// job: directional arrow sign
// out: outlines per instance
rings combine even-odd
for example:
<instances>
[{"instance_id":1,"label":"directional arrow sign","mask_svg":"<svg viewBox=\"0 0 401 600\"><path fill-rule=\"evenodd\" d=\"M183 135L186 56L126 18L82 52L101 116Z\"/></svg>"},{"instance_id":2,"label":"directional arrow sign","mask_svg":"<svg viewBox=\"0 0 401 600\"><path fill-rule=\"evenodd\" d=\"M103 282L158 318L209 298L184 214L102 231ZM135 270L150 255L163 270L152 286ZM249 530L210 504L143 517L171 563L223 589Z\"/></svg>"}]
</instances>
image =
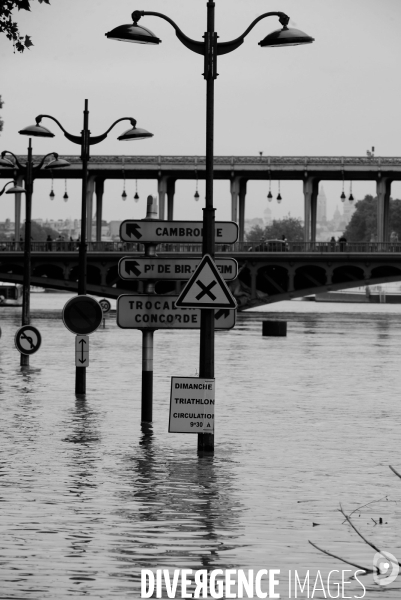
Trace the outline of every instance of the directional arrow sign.
<instances>
[{"instance_id":1,"label":"directional arrow sign","mask_svg":"<svg viewBox=\"0 0 401 600\"><path fill-rule=\"evenodd\" d=\"M185 243L201 243L203 234L203 223L194 221L178 221L142 220L134 221L128 220L122 222L120 228L120 237L122 241L131 242L152 242L157 244L164 243L180 242ZM218 243L235 243L238 237L238 225L234 222L215 222L215 241Z\"/></svg>"},{"instance_id":2,"label":"directional arrow sign","mask_svg":"<svg viewBox=\"0 0 401 600\"><path fill-rule=\"evenodd\" d=\"M41 342L41 335L39 331L36 327L29 325L25 325L18 329L15 336L15 345L17 349L21 354L25 355L29 355L33 354L40 348Z\"/></svg>"},{"instance_id":3,"label":"directional arrow sign","mask_svg":"<svg viewBox=\"0 0 401 600\"><path fill-rule=\"evenodd\" d=\"M75 343L75 357L76 357L75 361L76 367L89 367L89 336L85 335L77 335Z\"/></svg>"},{"instance_id":4,"label":"directional arrow sign","mask_svg":"<svg viewBox=\"0 0 401 600\"><path fill-rule=\"evenodd\" d=\"M200 329L200 324L201 310L193 308L177 308L174 306L179 296L161 295L121 295L117 301L117 323L120 328L133 329ZM235 326L236 310L218 309L215 313L215 329L230 329Z\"/></svg>"},{"instance_id":5,"label":"directional arrow sign","mask_svg":"<svg viewBox=\"0 0 401 600\"><path fill-rule=\"evenodd\" d=\"M139 280L155 279L156 280L188 280L195 271L202 258L176 259L154 257L133 259L129 257L124 257L119 262L119 275L121 279L128 280L134 279ZM231 258L219 259L215 261L218 269L224 280L233 280L237 277L238 271L238 265L237 261Z\"/></svg>"},{"instance_id":6,"label":"directional arrow sign","mask_svg":"<svg viewBox=\"0 0 401 600\"><path fill-rule=\"evenodd\" d=\"M181 293L176 303L176 307L218 308L232 309L237 307L237 303L226 285L210 255L206 254L203 257L201 262Z\"/></svg>"}]
</instances>

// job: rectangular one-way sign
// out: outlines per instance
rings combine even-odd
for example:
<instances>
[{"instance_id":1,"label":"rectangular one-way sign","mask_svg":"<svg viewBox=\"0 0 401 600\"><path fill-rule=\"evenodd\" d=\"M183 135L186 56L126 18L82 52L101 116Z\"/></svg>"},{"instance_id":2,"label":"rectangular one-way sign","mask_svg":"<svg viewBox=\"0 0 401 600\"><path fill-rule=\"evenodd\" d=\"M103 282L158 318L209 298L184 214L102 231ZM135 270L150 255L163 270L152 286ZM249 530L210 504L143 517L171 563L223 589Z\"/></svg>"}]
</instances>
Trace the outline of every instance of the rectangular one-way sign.
<instances>
[{"instance_id":1,"label":"rectangular one-way sign","mask_svg":"<svg viewBox=\"0 0 401 600\"><path fill-rule=\"evenodd\" d=\"M145 280L149 279L166 280L188 280L195 271L202 258L174 258L144 257L138 258L124 257L119 262L118 268L120 278L126 280ZM236 279L238 272L238 264L236 260L231 258L215 259L215 263L219 272L224 280L230 281Z\"/></svg>"},{"instance_id":2,"label":"rectangular one-way sign","mask_svg":"<svg viewBox=\"0 0 401 600\"><path fill-rule=\"evenodd\" d=\"M181 221L139 220L135 221L131 220L126 220L121 223L120 230L120 240L128 242L157 243L155 244L180 242L185 243L202 243L203 233L203 223L194 221ZM215 239L216 243L236 243L238 236L238 225L234 222L215 222Z\"/></svg>"},{"instance_id":3,"label":"rectangular one-way sign","mask_svg":"<svg viewBox=\"0 0 401 600\"><path fill-rule=\"evenodd\" d=\"M161 295L144 295L120 295L117 301L117 324L120 328L133 329L200 329L200 322L201 310L197 308L177 308L174 306L179 296ZM214 313L214 321L216 329L232 329L235 325L236 311L227 309L217 309Z\"/></svg>"}]
</instances>

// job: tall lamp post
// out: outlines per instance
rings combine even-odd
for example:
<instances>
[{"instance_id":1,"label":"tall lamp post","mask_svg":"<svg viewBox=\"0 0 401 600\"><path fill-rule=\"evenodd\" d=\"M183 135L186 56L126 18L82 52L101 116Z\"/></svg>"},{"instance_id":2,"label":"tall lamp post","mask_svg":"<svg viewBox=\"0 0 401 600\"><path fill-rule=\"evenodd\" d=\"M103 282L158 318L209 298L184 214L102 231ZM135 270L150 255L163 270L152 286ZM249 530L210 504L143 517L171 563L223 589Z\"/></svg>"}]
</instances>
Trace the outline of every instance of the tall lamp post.
<instances>
[{"instance_id":1,"label":"tall lamp post","mask_svg":"<svg viewBox=\"0 0 401 600\"><path fill-rule=\"evenodd\" d=\"M82 172L82 192L81 215L81 232L79 248L79 260L78 295L86 295L87 291L87 253L86 234L87 212L87 196L88 162L90 159L90 146L97 144L104 140L116 124L126 120L130 121L132 127L119 136L117 140L124 141L130 141L149 138L153 136L153 134L143 129L136 128L136 120L130 117L121 118L115 121L104 134L96 136L92 136L89 127L89 118L88 101L86 98L85 102L83 116L83 129L80 135L74 135L65 130L65 129L57 119L49 115L40 115L35 118L36 124L22 129L19 133L24 135L40 137L54 137L54 134L48 129L40 124L43 118L48 118L55 122L62 131L67 139L81 147ZM86 393L86 369L77 367L76 370L76 393L81 395Z\"/></svg>"},{"instance_id":2,"label":"tall lamp post","mask_svg":"<svg viewBox=\"0 0 401 600\"><path fill-rule=\"evenodd\" d=\"M204 75L206 83L206 199L203 211L203 234L202 255L209 254L214 258L215 240L215 210L213 204L214 125L214 81L217 77L217 56L229 53L238 48L257 23L266 17L277 16L283 28L269 34L258 44L262 47L287 46L312 43L315 39L296 29L288 28L289 17L281 12L268 12L261 15L254 20L241 36L228 42L218 42L218 36L215 30L215 4L214 0L207 0L207 30L203 37L203 41L194 40L185 35L172 19L162 13L147 11L134 11L132 15L133 23L119 26L106 34L107 38L122 41L146 44L158 44L162 41L154 35L151 31L137 24L143 16L155 16L167 21L174 29L177 37L183 45L193 52L203 55L204 59ZM209 378L214 378L214 311L202 309L201 315L199 372L200 377ZM198 451L214 451L214 434L198 434Z\"/></svg>"},{"instance_id":3,"label":"tall lamp post","mask_svg":"<svg viewBox=\"0 0 401 600\"><path fill-rule=\"evenodd\" d=\"M25 225L24 248L23 294L22 317L22 325L30 325L30 295L31 273L31 222L32 204L33 182L36 175L40 169L44 166L46 158L53 155L55 159L49 162L45 165L45 169L49 169L67 167L71 164L64 159L60 159L57 153L53 152L48 154L36 165L33 164L31 139L29 139L27 162L24 164L20 163L16 155L11 152L6 150L1 153L0 166L11 167L9 168L17 169L24 179L25 183L26 203ZM29 355L21 354L20 362L21 366L29 366ZM10 155L14 158L15 164L4 156Z\"/></svg>"}]
</instances>

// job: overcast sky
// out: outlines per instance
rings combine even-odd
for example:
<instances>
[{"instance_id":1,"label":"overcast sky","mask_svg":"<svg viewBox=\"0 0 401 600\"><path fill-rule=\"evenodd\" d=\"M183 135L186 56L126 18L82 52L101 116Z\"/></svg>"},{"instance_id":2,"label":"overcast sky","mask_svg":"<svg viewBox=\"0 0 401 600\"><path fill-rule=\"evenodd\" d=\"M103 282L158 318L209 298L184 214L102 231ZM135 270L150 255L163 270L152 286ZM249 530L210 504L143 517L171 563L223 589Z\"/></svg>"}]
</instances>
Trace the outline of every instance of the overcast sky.
<instances>
[{"instance_id":1,"label":"overcast sky","mask_svg":"<svg viewBox=\"0 0 401 600\"><path fill-rule=\"evenodd\" d=\"M401 155L400 75L401 37L398 30L401 17L401 0L263 0L216 0L216 26L221 42L235 38L261 13L273 10L285 12L290 16L292 25L315 37L315 43L301 47L261 49L257 43L280 25L275 17L261 20L237 51L219 58L215 97L215 155L285 155L362 156L374 145L379 156L397 156ZM22 54L13 53L12 44L0 35L1 74L0 93L5 104L1 112L5 127L0 137L0 149L26 154L28 138L18 135L18 129L33 123L36 115L47 112L59 119L67 130L78 135L82 128L82 114L85 98L89 98L90 128L93 134L103 133L118 117L133 116L141 126L155 134L150 140L122 144L116 139L127 127L124 123L114 129L106 140L92 149L94 154L143 155L205 155L205 86L202 57L186 49L178 40L170 24L156 17L146 17L140 22L162 39L162 44L154 47L111 41L104 34L120 24L131 22L131 12L136 9L164 12L189 36L200 40L206 28L206 0L74 0L52 0L51 6L33 1L31 13L15 13L22 32L31 35L34 45ZM64 182L55 181L56 199L49 200L50 181L36 182L32 218L80 218L80 183L68 183L69 201L63 202ZM122 182L105 182L104 219L141 218L145 216L146 194L156 193L156 181L139 181L140 202L134 204L135 182L127 181L127 202L121 200ZM199 183L201 202L194 202L195 182L177 181L175 218L201 219L205 183ZM281 186L282 202L279 207L274 199L270 206L274 217L303 216L302 182L283 182ZM33 139L34 154L53 152L79 155L79 147L66 140L55 124L48 121L48 125L57 136L52 139ZM262 216L267 204L268 182L249 182L246 209L246 218ZM231 218L229 182L216 182L215 188L216 217L221 220ZM329 218L340 201L341 182L325 182ZM0 221L14 216L12 197L2 196L0 206ZM353 192L357 199L376 191L374 182L354 183ZM394 184L392 196L401 198L401 184ZM272 192L277 195L277 184L273 181Z\"/></svg>"}]
</instances>

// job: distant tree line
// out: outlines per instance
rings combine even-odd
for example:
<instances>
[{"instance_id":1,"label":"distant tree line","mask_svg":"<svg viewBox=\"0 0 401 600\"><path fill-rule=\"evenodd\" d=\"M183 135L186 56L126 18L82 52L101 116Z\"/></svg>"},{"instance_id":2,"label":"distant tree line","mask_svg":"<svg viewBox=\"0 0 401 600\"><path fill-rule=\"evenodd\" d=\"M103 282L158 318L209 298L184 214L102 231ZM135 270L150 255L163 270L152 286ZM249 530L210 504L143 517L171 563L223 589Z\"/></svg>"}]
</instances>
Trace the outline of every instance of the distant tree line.
<instances>
[{"instance_id":1,"label":"distant tree line","mask_svg":"<svg viewBox=\"0 0 401 600\"><path fill-rule=\"evenodd\" d=\"M281 239L284 234L288 241L304 241L304 229L302 221L300 219L289 217L277 220L273 220L272 224L268 225L264 229L258 225L254 226L246 235L246 240L252 242L257 242L263 240Z\"/></svg>"},{"instance_id":2,"label":"distant tree line","mask_svg":"<svg viewBox=\"0 0 401 600\"><path fill-rule=\"evenodd\" d=\"M376 235L377 231L377 198L367 194L364 199L356 202L355 209L351 219L344 232L344 234L348 241L361 242L371 240L372 236ZM390 198L389 211L390 234L393 231L397 233L400 240L401 238L401 200Z\"/></svg>"}]
</instances>

